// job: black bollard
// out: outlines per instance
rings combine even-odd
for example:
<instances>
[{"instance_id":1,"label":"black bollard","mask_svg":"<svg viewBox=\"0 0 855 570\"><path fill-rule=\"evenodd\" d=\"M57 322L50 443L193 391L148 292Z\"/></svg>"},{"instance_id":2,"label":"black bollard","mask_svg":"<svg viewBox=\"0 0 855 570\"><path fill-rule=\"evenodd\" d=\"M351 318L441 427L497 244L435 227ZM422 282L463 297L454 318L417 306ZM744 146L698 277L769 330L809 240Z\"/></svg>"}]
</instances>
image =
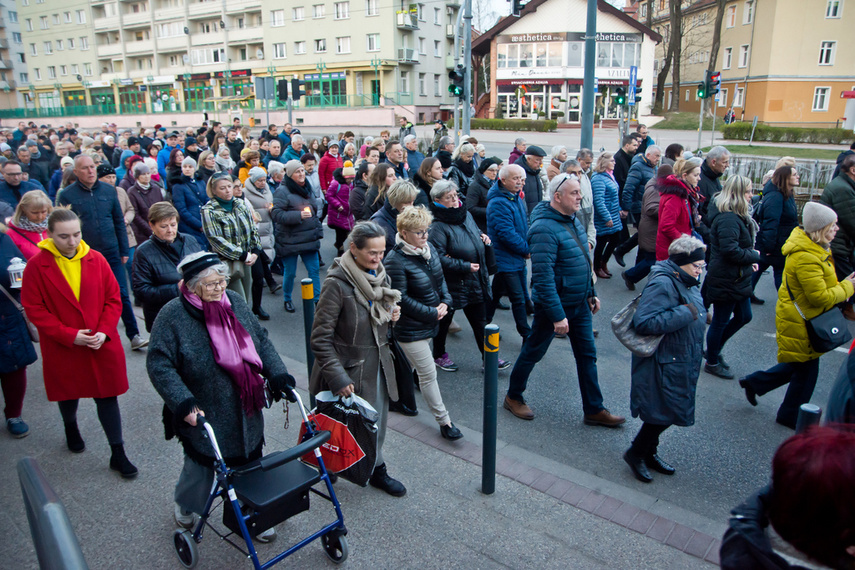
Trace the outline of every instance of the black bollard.
<instances>
[{"instance_id":1,"label":"black bollard","mask_svg":"<svg viewBox=\"0 0 855 570\"><path fill-rule=\"evenodd\" d=\"M499 331L498 325L491 324L485 328L484 351L484 396L482 456L482 493L489 495L495 493L496 467L497 429L498 387L498 365Z\"/></svg>"},{"instance_id":2,"label":"black bollard","mask_svg":"<svg viewBox=\"0 0 855 570\"><path fill-rule=\"evenodd\" d=\"M812 404L801 404L797 418L796 433L800 434L805 432L811 427L819 425L822 414L821 408Z\"/></svg>"},{"instance_id":3,"label":"black bollard","mask_svg":"<svg viewBox=\"0 0 855 570\"><path fill-rule=\"evenodd\" d=\"M310 339L313 325L314 311L314 299L313 282L311 278L305 278L301 280L301 289L303 305L303 313L307 367L307 378L311 377L314 360ZM310 395L310 408L314 410L315 404L315 399L313 395Z\"/></svg>"}]
</instances>

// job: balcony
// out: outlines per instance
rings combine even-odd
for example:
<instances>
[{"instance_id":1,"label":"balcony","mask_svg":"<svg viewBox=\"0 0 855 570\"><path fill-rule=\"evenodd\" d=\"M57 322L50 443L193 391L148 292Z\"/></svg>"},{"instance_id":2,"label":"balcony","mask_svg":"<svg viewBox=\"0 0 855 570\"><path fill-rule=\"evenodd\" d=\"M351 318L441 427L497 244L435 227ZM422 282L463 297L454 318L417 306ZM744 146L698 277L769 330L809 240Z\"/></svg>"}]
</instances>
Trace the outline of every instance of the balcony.
<instances>
[{"instance_id":1,"label":"balcony","mask_svg":"<svg viewBox=\"0 0 855 570\"><path fill-rule=\"evenodd\" d=\"M9 49L9 42L8 40L4 38L0 38L0 49Z\"/></svg>"},{"instance_id":2,"label":"balcony","mask_svg":"<svg viewBox=\"0 0 855 570\"><path fill-rule=\"evenodd\" d=\"M4 18L0 18L0 29L4 28L6 27L6 23Z\"/></svg>"},{"instance_id":3,"label":"balcony","mask_svg":"<svg viewBox=\"0 0 855 570\"><path fill-rule=\"evenodd\" d=\"M459 0L446 0L446 5L451 8L456 9L460 8L460 4Z\"/></svg>"},{"instance_id":4,"label":"balcony","mask_svg":"<svg viewBox=\"0 0 855 570\"><path fill-rule=\"evenodd\" d=\"M11 60L9 59L0 59L0 70L11 70L13 65Z\"/></svg>"},{"instance_id":5,"label":"balcony","mask_svg":"<svg viewBox=\"0 0 855 570\"><path fill-rule=\"evenodd\" d=\"M229 43L237 43L256 42L260 41L263 36L262 27L258 26L253 27L235 28L228 29L228 39Z\"/></svg>"},{"instance_id":6,"label":"balcony","mask_svg":"<svg viewBox=\"0 0 855 570\"><path fill-rule=\"evenodd\" d=\"M217 16L221 15L222 4L219 2L195 2L190 4L188 8L190 19L197 19L205 17Z\"/></svg>"},{"instance_id":7,"label":"balcony","mask_svg":"<svg viewBox=\"0 0 855 570\"><path fill-rule=\"evenodd\" d=\"M16 82L13 80L7 80L5 81L0 81L0 90L12 90L16 88Z\"/></svg>"},{"instance_id":8,"label":"balcony","mask_svg":"<svg viewBox=\"0 0 855 570\"><path fill-rule=\"evenodd\" d=\"M96 49L97 55L99 59L109 59L122 56L122 44L118 43L108 44L98 45Z\"/></svg>"},{"instance_id":9,"label":"balcony","mask_svg":"<svg viewBox=\"0 0 855 570\"><path fill-rule=\"evenodd\" d=\"M149 27L151 24L151 14L148 12L143 12L135 13L131 12L123 15L122 20L122 24L123 28L130 28Z\"/></svg>"},{"instance_id":10,"label":"balcony","mask_svg":"<svg viewBox=\"0 0 855 570\"><path fill-rule=\"evenodd\" d=\"M97 31L110 31L119 29L119 21L118 16L109 16L111 17L98 18L94 19L94 29Z\"/></svg>"},{"instance_id":11,"label":"balcony","mask_svg":"<svg viewBox=\"0 0 855 570\"><path fill-rule=\"evenodd\" d=\"M407 48L398 48L398 62L401 64L419 64L418 55L415 49Z\"/></svg>"},{"instance_id":12,"label":"balcony","mask_svg":"<svg viewBox=\"0 0 855 570\"><path fill-rule=\"evenodd\" d=\"M231 0L226 2L226 12L229 13L241 12L256 11L260 10L262 5L262 0Z\"/></svg>"},{"instance_id":13,"label":"balcony","mask_svg":"<svg viewBox=\"0 0 855 570\"><path fill-rule=\"evenodd\" d=\"M140 41L125 42L125 50L127 55L131 55L152 54L154 50L153 41L151 40L144 40Z\"/></svg>"},{"instance_id":14,"label":"balcony","mask_svg":"<svg viewBox=\"0 0 855 570\"><path fill-rule=\"evenodd\" d=\"M220 31L207 33L204 34L200 33L193 34L191 31L191 36L192 47L205 46L215 44L221 47L225 40L224 36L224 32Z\"/></svg>"},{"instance_id":15,"label":"balcony","mask_svg":"<svg viewBox=\"0 0 855 570\"><path fill-rule=\"evenodd\" d=\"M419 30L417 15L409 12L405 12L403 13L397 13L397 28L403 30Z\"/></svg>"},{"instance_id":16,"label":"balcony","mask_svg":"<svg viewBox=\"0 0 855 570\"><path fill-rule=\"evenodd\" d=\"M187 37L183 35L174 37L158 38L157 41L157 48L159 52L165 52L186 51L187 47Z\"/></svg>"}]
</instances>

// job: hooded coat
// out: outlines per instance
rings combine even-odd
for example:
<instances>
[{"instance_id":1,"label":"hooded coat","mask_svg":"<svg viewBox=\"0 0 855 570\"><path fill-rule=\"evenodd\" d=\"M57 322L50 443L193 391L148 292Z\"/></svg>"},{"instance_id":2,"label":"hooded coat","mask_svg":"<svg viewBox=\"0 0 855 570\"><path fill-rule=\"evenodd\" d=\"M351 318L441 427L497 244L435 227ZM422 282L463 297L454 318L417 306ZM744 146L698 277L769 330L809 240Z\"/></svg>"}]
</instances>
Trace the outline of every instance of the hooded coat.
<instances>
[{"instance_id":1,"label":"hooded coat","mask_svg":"<svg viewBox=\"0 0 855 570\"><path fill-rule=\"evenodd\" d=\"M723 173L717 173L711 169L706 159L701 166L701 174L698 185L698 190L703 199L698 209L703 223L709 227L711 225L708 219L708 208L713 196L722 190L720 179Z\"/></svg>"},{"instance_id":2,"label":"hooded coat","mask_svg":"<svg viewBox=\"0 0 855 570\"><path fill-rule=\"evenodd\" d=\"M343 158L339 155L334 156L328 150L321 159L318 166L318 173L321 192L325 194L334 179L333 173L337 169L343 167Z\"/></svg>"},{"instance_id":3,"label":"hooded coat","mask_svg":"<svg viewBox=\"0 0 855 570\"><path fill-rule=\"evenodd\" d=\"M143 189L138 182L133 185L128 192L128 197L135 211L135 216L132 224L132 228L138 244L142 243L151 236L152 231L148 221L148 213L152 205L159 202L164 201L164 194L160 186L152 181L147 189Z\"/></svg>"},{"instance_id":4,"label":"hooded coat","mask_svg":"<svg viewBox=\"0 0 855 570\"><path fill-rule=\"evenodd\" d=\"M470 213L461 206L454 208L443 208L432 203L430 209L434 217L430 230L429 241L439 256L446 284L452 300L450 309L461 309L470 304L485 303L490 297L485 248L480 231ZM472 262L480 265L479 271L473 273L471 269Z\"/></svg>"},{"instance_id":5,"label":"hooded coat","mask_svg":"<svg viewBox=\"0 0 855 570\"><path fill-rule=\"evenodd\" d=\"M836 259L850 259L855 251L855 181L846 174L841 174L832 180L823 192L820 201L834 210L837 214L837 222L839 229L831 245L831 250Z\"/></svg>"},{"instance_id":6,"label":"hooded coat","mask_svg":"<svg viewBox=\"0 0 855 570\"><path fill-rule=\"evenodd\" d=\"M751 219L744 218L733 212L720 212L714 200L708 209L708 218L711 224L710 258L707 275L705 279L705 294L709 302L739 302L751 296L753 292L752 281L753 270L752 265L760 262L760 256L755 249L750 229Z\"/></svg>"},{"instance_id":7,"label":"hooded coat","mask_svg":"<svg viewBox=\"0 0 855 570\"><path fill-rule=\"evenodd\" d=\"M520 166L525 170L526 176L525 182L522 190L527 208L527 213L530 214L535 206L543 199L543 187L541 178L539 174L539 169L535 170L529 167L525 154L518 159L513 163Z\"/></svg>"},{"instance_id":8,"label":"hooded coat","mask_svg":"<svg viewBox=\"0 0 855 570\"><path fill-rule=\"evenodd\" d=\"M481 173L476 171L468 187L465 199L465 206L482 232L487 234L487 213L488 193L494 182Z\"/></svg>"},{"instance_id":9,"label":"hooded coat","mask_svg":"<svg viewBox=\"0 0 855 570\"><path fill-rule=\"evenodd\" d=\"M348 197L348 202L350 211L353 215L356 221L360 221L365 220L364 213L365 199L368 188L365 182L357 177L354 181Z\"/></svg>"},{"instance_id":10,"label":"hooded coat","mask_svg":"<svg viewBox=\"0 0 855 570\"><path fill-rule=\"evenodd\" d=\"M778 292L778 302L776 306L776 336L778 347L778 362L804 362L818 358L822 355L813 350L808 338L805 320L801 317L790 295L790 291L805 318L809 320L823 313L852 296L855 291L852 283L846 280L838 282L831 253L812 240L801 228L795 228L781 250L786 257L782 286Z\"/></svg>"},{"instance_id":11,"label":"hooded coat","mask_svg":"<svg viewBox=\"0 0 855 570\"><path fill-rule=\"evenodd\" d=\"M790 236L794 228L798 227L798 213L794 196L784 196L780 189L770 181L764 186L763 197L760 203L759 219L760 229L756 241L757 248L762 254L771 256L773 261L783 262L784 255L781 250L784 244Z\"/></svg>"},{"instance_id":12,"label":"hooded coat","mask_svg":"<svg viewBox=\"0 0 855 570\"><path fill-rule=\"evenodd\" d=\"M651 179L655 178L656 174L656 166L650 163L645 155L641 154L636 154L632 159L630 168L628 172L621 196L621 205L622 209L637 215L641 213L641 203L646 183Z\"/></svg>"},{"instance_id":13,"label":"hooded coat","mask_svg":"<svg viewBox=\"0 0 855 570\"><path fill-rule=\"evenodd\" d=\"M334 179L326 193L327 202L329 203L327 225L332 228L339 228L349 231L353 229L354 223L354 219L350 211L349 198L352 187L342 175L341 169L336 169L333 175Z\"/></svg>"},{"instance_id":14,"label":"hooded coat","mask_svg":"<svg viewBox=\"0 0 855 570\"><path fill-rule=\"evenodd\" d=\"M4 294L0 294L0 374L7 374L24 368L38 360L23 316L16 306ZM10 281L7 269L12 258L23 256L8 235L0 231L0 284L14 296L16 291L10 288Z\"/></svg>"},{"instance_id":15,"label":"hooded coat","mask_svg":"<svg viewBox=\"0 0 855 570\"><path fill-rule=\"evenodd\" d=\"M706 310L699 291L698 281L684 272L671 259L654 263L633 319L633 325L638 333L644 335L664 335L655 353L648 358L632 354L631 391L631 414L650 424L688 426L694 424L696 388L701 366L703 344L706 328Z\"/></svg>"}]
</instances>

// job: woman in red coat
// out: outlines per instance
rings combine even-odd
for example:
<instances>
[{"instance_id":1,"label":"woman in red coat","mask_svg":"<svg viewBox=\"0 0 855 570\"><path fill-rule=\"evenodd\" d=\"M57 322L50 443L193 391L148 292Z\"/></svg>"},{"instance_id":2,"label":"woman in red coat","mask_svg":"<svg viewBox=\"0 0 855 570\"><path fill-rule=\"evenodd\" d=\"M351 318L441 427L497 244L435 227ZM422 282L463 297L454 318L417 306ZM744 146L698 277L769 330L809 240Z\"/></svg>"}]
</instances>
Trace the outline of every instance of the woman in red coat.
<instances>
[{"instance_id":1,"label":"woman in red coat","mask_svg":"<svg viewBox=\"0 0 855 570\"><path fill-rule=\"evenodd\" d=\"M669 258L668 250L671 243L682 235L692 235L698 219L695 214L697 202L697 187L700 176L701 159L693 158L689 160L680 159L674 165L674 174L667 177L660 184L660 198L658 229L656 239L656 258L658 262Z\"/></svg>"},{"instance_id":2,"label":"woman in red coat","mask_svg":"<svg viewBox=\"0 0 855 570\"><path fill-rule=\"evenodd\" d=\"M339 149L337 144L330 144L330 147L320 160L318 171L319 181L321 185L321 192L325 195L334 179L333 174L336 169L343 167L343 161L339 154Z\"/></svg>"},{"instance_id":3,"label":"woman in red coat","mask_svg":"<svg viewBox=\"0 0 855 570\"><path fill-rule=\"evenodd\" d=\"M95 398L99 418L112 450L110 468L119 472L125 479L137 476L137 469L126 457L123 445L121 419L117 397L128 390L125 356L117 328L122 309L119 286L105 258L82 241L79 218L70 210L58 208L48 218L48 239L39 243L40 252L27 263L23 278L22 301L28 317L39 330L46 392L49 401L57 401L64 422L68 449L76 453L84 451L85 445L77 426L76 414L79 398Z\"/></svg>"}]
</instances>

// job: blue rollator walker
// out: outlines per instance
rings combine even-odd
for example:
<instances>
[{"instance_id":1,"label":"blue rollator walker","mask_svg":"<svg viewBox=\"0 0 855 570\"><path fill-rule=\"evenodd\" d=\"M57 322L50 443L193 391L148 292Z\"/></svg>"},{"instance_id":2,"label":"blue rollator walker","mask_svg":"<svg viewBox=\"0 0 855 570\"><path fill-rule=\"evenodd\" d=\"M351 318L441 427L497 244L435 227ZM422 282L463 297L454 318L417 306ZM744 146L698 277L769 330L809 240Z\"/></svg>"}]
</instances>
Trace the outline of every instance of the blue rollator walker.
<instances>
[{"instance_id":1,"label":"blue rollator walker","mask_svg":"<svg viewBox=\"0 0 855 570\"><path fill-rule=\"evenodd\" d=\"M193 530L177 529L173 534L175 550L181 563L187 568L194 568L199 560L197 544L201 542L203 529L206 525L221 538L251 559L256 570L267 569L320 537L325 554L336 564L344 563L348 556L347 532L342 512L319 449L330 437L330 432L315 430L296 390L285 387L286 396L297 403L306 428L306 433L301 443L287 450L272 453L237 469L229 469L224 461L212 427L201 415L197 416L197 425L205 429L214 451L216 480L200 520ZM255 536L293 516L309 509L309 492L324 498L332 503L337 516L336 520L264 563L260 562L252 540ZM216 506L223 506L223 523L231 532L222 535L208 521L216 498L223 499ZM317 469L302 463L299 458L313 451L318 461ZM231 535L242 535L246 549L238 542L230 540ZM326 485L327 495L313 487L323 481Z\"/></svg>"}]
</instances>

